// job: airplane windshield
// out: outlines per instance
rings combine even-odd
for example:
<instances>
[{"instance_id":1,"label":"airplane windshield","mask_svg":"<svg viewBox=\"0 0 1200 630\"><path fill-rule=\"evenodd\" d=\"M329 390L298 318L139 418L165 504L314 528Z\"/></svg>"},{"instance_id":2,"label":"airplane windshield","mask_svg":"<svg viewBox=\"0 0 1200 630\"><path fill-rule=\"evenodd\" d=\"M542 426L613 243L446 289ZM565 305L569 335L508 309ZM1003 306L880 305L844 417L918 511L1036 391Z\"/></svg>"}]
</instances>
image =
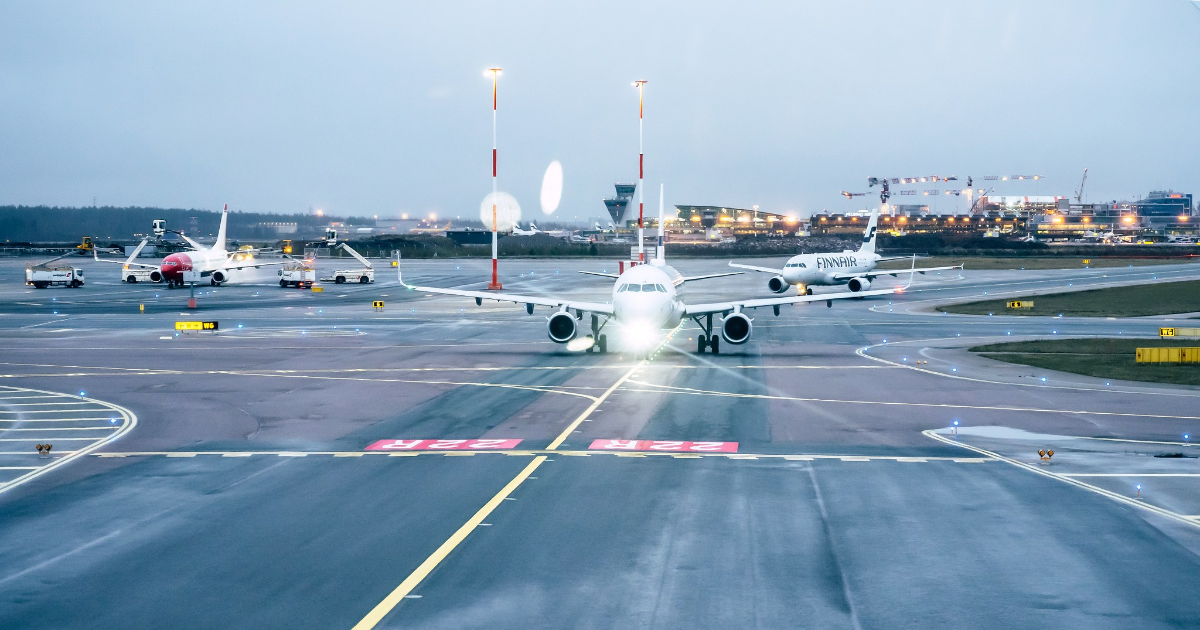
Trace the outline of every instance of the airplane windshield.
<instances>
[{"instance_id":1,"label":"airplane windshield","mask_svg":"<svg viewBox=\"0 0 1200 630\"><path fill-rule=\"evenodd\" d=\"M637 284L630 284L627 289L631 292L640 292L641 290L641 286Z\"/></svg>"},{"instance_id":2,"label":"airplane windshield","mask_svg":"<svg viewBox=\"0 0 1200 630\"><path fill-rule=\"evenodd\" d=\"M660 284L656 284L655 286L656 286L658 292L666 293L667 291L664 286Z\"/></svg>"},{"instance_id":3,"label":"airplane windshield","mask_svg":"<svg viewBox=\"0 0 1200 630\"><path fill-rule=\"evenodd\" d=\"M656 285L650 284L643 284L642 287L642 291L645 292L652 292L656 291L655 286Z\"/></svg>"}]
</instances>

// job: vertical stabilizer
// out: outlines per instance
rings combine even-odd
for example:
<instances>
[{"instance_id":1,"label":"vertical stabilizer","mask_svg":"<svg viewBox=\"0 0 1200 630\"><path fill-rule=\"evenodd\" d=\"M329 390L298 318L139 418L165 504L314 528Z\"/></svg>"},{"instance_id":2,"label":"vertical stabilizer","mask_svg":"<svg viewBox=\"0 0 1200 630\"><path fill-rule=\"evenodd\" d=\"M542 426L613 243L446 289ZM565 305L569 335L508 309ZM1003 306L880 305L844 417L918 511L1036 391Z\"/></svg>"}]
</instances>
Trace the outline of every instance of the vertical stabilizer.
<instances>
[{"instance_id":1,"label":"vertical stabilizer","mask_svg":"<svg viewBox=\"0 0 1200 630\"><path fill-rule=\"evenodd\" d=\"M664 208L664 185L660 183L660 194L658 218L658 235L656 251L656 260L661 263L665 261L665 231Z\"/></svg>"},{"instance_id":2,"label":"vertical stabilizer","mask_svg":"<svg viewBox=\"0 0 1200 630\"><path fill-rule=\"evenodd\" d=\"M859 250L860 253L869 254L875 253L876 249L876 242L877 224L879 216L879 210L875 209L872 213L863 238L863 242Z\"/></svg>"},{"instance_id":3,"label":"vertical stabilizer","mask_svg":"<svg viewBox=\"0 0 1200 630\"><path fill-rule=\"evenodd\" d=\"M228 206L226 203L223 209L219 228L216 240L213 246L213 251L225 251L226 247L226 236L228 209Z\"/></svg>"}]
</instances>

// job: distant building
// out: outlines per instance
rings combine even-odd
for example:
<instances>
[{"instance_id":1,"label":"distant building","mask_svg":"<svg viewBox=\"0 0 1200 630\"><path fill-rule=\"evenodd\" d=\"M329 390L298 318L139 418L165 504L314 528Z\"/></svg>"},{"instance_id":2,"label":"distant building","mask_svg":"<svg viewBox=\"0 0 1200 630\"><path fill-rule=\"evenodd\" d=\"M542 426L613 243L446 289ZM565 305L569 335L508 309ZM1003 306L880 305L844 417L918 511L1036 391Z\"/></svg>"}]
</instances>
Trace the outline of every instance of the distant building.
<instances>
[{"instance_id":1,"label":"distant building","mask_svg":"<svg viewBox=\"0 0 1200 630\"><path fill-rule=\"evenodd\" d=\"M298 230L298 223L294 222L259 222L257 227L273 232L277 235L287 235L296 234Z\"/></svg>"},{"instance_id":2,"label":"distant building","mask_svg":"<svg viewBox=\"0 0 1200 630\"><path fill-rule=\"evenodd\" d=\"M748 236L795 233L801 227L801 223L797 217L755 209L747 209L717 206L675 205L680 229L695 228L722 228L734 234Z\"/></svg>"},{"instance_id":3,"label":"distant building","mask_svg":"<svg viewBox=\"0 0 1200 630\"><path fill-rule=\"evenodd\" d=\"M603 200L605 205L614 225L620 225L627 207L631 201L636 188L636 184L629 184L615 183L616 196L611 198L607 198Z\"/></svg>"}]
</instances>

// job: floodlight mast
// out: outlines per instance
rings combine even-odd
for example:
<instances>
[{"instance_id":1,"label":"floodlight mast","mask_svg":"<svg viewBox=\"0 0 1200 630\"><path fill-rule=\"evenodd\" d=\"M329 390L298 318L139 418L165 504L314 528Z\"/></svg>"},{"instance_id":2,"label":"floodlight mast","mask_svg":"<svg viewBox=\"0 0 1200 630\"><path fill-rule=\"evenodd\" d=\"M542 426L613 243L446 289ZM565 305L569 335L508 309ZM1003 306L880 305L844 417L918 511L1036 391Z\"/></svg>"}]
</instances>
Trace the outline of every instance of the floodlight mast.
<instances>
[{"instance_id":1,"label":"floodlight mast","mask_svg":"<svg viewBox=\"0 0 1200 630\"><path fill-rule=\"evenodd\" d=\"M639 201L638 240L638 249L639 263L645 263L644 242L644 146L643 142L644 86L647 82L646 80L638 80L632 83L638 89L639 95L639 176L638 191Z\"/></svg>"},{"instance_id":2,"label":"floodlight mast","mask_svg":"<svg viewBox=\"0 0 1200 630\"><path fill-rule=\"evenodd\" d=\"M501 290L502 286L498 279L498 225L497 196L498 192L497 179L497 135L496 131L498 98L497 100L498 78L501 68L496 67L485 70L485 76L490 73L493 83L493 129L492 138L493 142L492 153L492 193L491 197L492 205L492 278L488 290Z\"/></svg>"}]
</instances>

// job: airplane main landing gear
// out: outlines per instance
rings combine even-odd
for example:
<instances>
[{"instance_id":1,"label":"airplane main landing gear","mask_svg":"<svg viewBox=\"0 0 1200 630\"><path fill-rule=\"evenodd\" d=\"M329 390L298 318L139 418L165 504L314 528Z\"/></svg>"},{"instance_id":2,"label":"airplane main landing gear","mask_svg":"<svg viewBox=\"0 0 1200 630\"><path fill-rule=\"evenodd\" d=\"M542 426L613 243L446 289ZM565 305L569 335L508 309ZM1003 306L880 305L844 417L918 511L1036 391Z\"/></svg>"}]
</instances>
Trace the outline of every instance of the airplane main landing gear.
<instances>
[{"instance_id":1,"label":"airplane main landing gear","mask_svg":"<svg viewBox=\"0 0 1200 630\"><path fill-rule=\"evenodd\" d=\"M720 342L720 336L713 333L713 315L710 313L706 315L706 322L702 323L698 315L692 319L703 330L702 334L698 336L697 353L703 353L706 347L710 348L713 354L719 354Z\"/></svg>"},{"instance_id":2,"label":"airplane main landing gear","mask_svg":"<svg viewBox=\"0 0 1200 630\"><path fill-rule=\"evenodd\" d=\"M587 350L590 354L594 350L600 353L607 353L607 337L600 332L604 325L600 324L598 315L591 315L591 325L592 333L588 336L593 339L593 343ZM603 323L607 324L607 320Z\"/></svg>"}]
</instances>

